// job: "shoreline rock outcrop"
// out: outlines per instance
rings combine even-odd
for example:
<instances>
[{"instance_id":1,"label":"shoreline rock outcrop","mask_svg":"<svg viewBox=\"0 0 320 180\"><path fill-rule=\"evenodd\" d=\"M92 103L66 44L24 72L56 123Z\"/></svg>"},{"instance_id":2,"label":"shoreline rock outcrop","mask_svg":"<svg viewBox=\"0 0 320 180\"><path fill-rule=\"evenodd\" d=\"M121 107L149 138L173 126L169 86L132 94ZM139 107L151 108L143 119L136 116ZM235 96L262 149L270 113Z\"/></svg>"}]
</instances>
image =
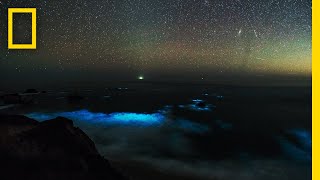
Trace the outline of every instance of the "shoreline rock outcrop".
<instances>
[{"instance_id":1,"label":"shoreline rock outcrop","mask_svg":"<svg viewBox=\"0 0 320 180\"><path fill-rule=\"evenodd\" d=\"M74 126L72 121L68 119L60 117L44 122L39 122L23 116L0 115L0 157L1 179L5 179L44 180L74 180L96 180L100 179L117 180L122 180L126 179L123 175L111 167L110 163L99 154L93 141L80 129Z\"/></svg>"}]
</instances>

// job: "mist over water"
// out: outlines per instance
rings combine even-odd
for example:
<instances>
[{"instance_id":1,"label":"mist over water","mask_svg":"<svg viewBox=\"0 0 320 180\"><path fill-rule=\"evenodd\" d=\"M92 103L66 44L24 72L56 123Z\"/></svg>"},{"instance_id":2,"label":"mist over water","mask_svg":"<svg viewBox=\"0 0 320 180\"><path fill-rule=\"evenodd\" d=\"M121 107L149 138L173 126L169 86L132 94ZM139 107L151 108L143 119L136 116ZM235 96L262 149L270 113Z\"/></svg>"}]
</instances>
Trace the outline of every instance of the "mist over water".
<instances>
[{"instance_id":1,"label":"mist over water","mask_svg":"<svg viewBox=\"0 0 320 180\"><path fill-rule=\"evenodd\" d=\"M75 105L65 103L65 95L69 91L51 92L56 99L52 104L56 104L56 108L37 108L25 110L23 114L40 121L45 121L60 116L70 119L93 139L100 153L108 159L121 164L137 164L144 168L153 168L159 171L199 179L233 179L237 177L244 179L308 179L311 175L311 122L308 97L310 89L301 87L289 88L236 88L232 87L214 88L206 88L199 90L181 92L181 88L155 87L144 89L125 87L119 87L116 93L112 94L101 91L87 89L79 92L87 95L84 101Z\"/></svg>"}]
</instances>

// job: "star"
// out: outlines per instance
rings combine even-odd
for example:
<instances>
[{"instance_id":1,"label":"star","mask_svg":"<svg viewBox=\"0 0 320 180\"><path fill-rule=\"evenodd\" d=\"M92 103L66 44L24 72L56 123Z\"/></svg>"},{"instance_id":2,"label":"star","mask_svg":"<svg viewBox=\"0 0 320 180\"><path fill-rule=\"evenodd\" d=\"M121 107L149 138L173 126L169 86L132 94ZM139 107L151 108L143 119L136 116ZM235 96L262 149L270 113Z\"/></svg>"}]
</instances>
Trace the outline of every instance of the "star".
<instances>
[{"instance_id":1,"label":"star","mask_svg":"<svg viewBox=\"0 0 320 180\"><path fill-rule=\"evenodd\" d=\"M311 0L272 0L272 2L263 0L232 1L192 0L179 1L163 0L161 4L156 0L140 0L122 1L110 0L106 1L94 0L90 1L82 0L76 1L68 0L56 2L52 1L15 1L5 2L1 0L0 13L5 11L7 5L11 7L36 7L38 11L37 20L38 26L37 31L38 49L34 51L9 51L2 44L6 44L6 23L0 23L0 59L11 63L1 63L0 70L14 73L13 67L23 67L23 73L29 71L42 76L38 71L58 72L62 71L80 76L84 73L95 73L102 72L108 77L116 79L122 77L120 72L131 72L128 79L136 76L134 72L149 72L157 77L163 77L159 74L192 74L188 72L197 72L193 75L199 78L200 72L205 71L209 74L222 71L225 75L251 71L255 73L285 74L293 72L304 75L311 73ZM30 31L28 17L15 16L15 24L16 30L14 38L17 42L30 40ZM114 68L120 73L115 76L109 76ZM255 57L269 60L267 61L257 61ZM16 61L20 58L26 61Z\"/></svg>"},{"instance_id":2,"label":"star","mask_svg":"<svg viewBox=\"0 0 320 180\"><path fill-rule=\"evenodd\" d=\"M241 27L240 30L238 32L238 36L241 36L242 31Z\"/></svg>"}]
</instances>

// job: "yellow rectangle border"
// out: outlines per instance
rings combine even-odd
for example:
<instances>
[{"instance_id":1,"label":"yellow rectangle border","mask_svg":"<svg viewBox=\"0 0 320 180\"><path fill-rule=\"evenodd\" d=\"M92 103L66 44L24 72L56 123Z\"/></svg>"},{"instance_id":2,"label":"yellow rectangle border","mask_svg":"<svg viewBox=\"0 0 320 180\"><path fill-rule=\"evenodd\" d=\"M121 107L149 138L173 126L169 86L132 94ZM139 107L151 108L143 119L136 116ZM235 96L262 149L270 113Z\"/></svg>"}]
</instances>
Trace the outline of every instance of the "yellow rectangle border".
<instances>
[{"instance_id":1,"label":"yellow rectangle border","mask_svg":"<svg viewBox=\"0 0 320 180\"><path fill-rule=\"evenodd\" d=\"M37 27L36 23L37 21L36 8L8 8L8 49L36 49L37 45L36 46ZM16 13L31 13L32 15L32 43L30 44L13 44L13 14Z\"/></svg>"},{"instance_id":2,"label":"yellow rectangle border","mask_svg":"<svg viewBox=\"0 0 320 180\"><path fill-rule=\"evenodd\" d=\"M319 123L320 117L320 89L319 83L320 77L320 65L319 61L320 55L319 49L320 43L319 44L320 28L319 24L320 18L320 0L312 0L312 57L312 112L312 180L320 180L320 160L319 156L320 152L319 134L320 132L320 121Z\"/></svg>"}]
</instances>

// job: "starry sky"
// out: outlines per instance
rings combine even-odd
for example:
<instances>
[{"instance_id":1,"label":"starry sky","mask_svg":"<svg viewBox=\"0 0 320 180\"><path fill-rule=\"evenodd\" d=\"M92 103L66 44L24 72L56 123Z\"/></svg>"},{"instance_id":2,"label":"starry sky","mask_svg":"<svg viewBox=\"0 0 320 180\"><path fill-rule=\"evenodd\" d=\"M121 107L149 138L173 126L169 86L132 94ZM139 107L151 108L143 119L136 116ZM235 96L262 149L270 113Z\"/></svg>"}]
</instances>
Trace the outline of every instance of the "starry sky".
<instances>
[{"instance_id":1,"label":"starry sky","mask_svg":"<svg viewBox=\"0 0 320 180\"><path fill-rule=\"evenodd\" d=\"M53 1L47 0L22 0L6 1L0 0L0 77L7 79L13 79L17 77L30 79L53 78L78 78L92 76L98 76L103 79L134 79L142 75L152 79L160 79L166 75L183 79L187 76L196 79L200 77L209 79L217 74L234 76L246 74L255 75L274 75L311 76L311 0L57 0ZM37 7L37 50L7 50L7 11L7 7ZM14 42L30 42L31 16L25 15L14 15Z\"/></svg>"}]
</instances>

